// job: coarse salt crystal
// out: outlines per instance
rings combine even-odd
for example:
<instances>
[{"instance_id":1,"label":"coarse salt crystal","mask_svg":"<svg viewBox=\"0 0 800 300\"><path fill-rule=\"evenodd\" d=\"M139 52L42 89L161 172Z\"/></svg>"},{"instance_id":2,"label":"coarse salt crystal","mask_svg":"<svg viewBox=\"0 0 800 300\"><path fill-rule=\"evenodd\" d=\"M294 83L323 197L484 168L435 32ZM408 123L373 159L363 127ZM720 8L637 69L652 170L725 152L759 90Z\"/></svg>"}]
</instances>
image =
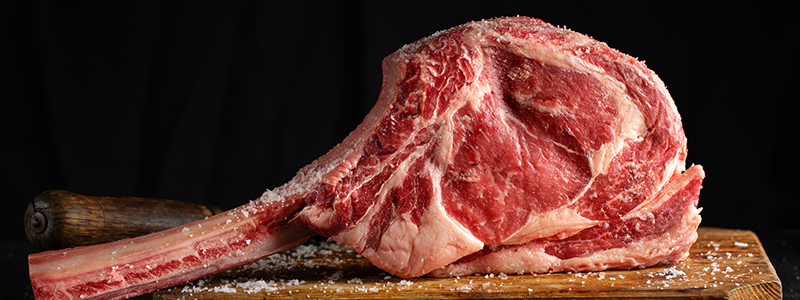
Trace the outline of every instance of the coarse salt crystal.
<instances>
[{"instance_id":1,"label":"coarse salt crystal","mask_svg":"<svg viewBox=\"0 0 800 300\"><path fill-rule=\"evenodd\" d=\"M364 282L359 278L357 277L354 278L350 279L346 282L353 284L352 283L360 284Z\"/></svg>"},{"instance_id":2,"label":"coarse salt crystal","mask_svg":"<svg viewBox=\"0 0 800 300\"><path fill-rule=\"evenodd\" d=\"M656 272L652 272L648 274L650 277L659 276L664 276L666 280L667 279L671 279L676 277L685 275L685 272L678 270L674 265L673 267L666 269L661 270ZM716 265L716 263L713 263L712 266Z\"/></svg>"},{"instance_id":3,"label":"coarse salt crystal","mask_svg":"<svg viewBox=\"0 0 800 300\"><path fill-rule=\"evenodd\" d=\"M461 292L470 292L472 289L472 287L468 285L463 285L465 286L461 286L455 289L458 291Z\"/></svg>"}]
</instances>

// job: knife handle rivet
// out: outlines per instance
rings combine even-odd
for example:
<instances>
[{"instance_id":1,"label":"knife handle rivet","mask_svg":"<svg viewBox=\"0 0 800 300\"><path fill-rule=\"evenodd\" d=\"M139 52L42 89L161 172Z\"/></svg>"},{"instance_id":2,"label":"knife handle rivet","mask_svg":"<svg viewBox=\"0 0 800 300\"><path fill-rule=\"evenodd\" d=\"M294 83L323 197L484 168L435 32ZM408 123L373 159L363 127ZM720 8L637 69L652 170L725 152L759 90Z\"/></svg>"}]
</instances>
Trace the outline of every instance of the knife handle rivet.
<instances>
[{"instance_id":1,"label":"knife handle rivet","mask_svg":"<svg viewBox=\"0 0 800 300\"><path fill-rule=\"evenodd\" d=\"M38 211L33 213L30 220L30 225L33 230L37 233L42 233L45 229L47 224L47 220L45 216L40 211L39 213Z\"/></svg>"}]
</instances>

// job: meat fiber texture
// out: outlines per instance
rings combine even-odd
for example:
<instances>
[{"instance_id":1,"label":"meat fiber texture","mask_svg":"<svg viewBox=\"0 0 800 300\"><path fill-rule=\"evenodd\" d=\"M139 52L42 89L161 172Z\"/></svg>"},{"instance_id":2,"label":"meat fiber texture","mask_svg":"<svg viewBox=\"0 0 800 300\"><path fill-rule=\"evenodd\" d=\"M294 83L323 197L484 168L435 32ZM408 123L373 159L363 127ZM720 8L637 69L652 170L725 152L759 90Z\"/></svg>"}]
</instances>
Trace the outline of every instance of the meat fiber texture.
<instances>
[{"instance_id":1,"label":"meat fiber texture","mask_svg":"<svg viewBox=\"0 0 800 300\"><path fill-rule=\"evenodd\" d=\"M584 35L528 17L512 17L473 22L439 32L400 49L383 60L384 79L379 99L362 124L339 145L298 172L291 181L232 211L172 230L112 244L32 255L30 260L33 291L41 298L98 297L126 297L184 282L247 263L299 245L311 235L321 235L353 249L382 269L399 277L434 276L458 276L479 273L531 273L638 268L678 261L687 256L701 219L697 205L704 173L700 164L686 169L686 139L677 109L662 81L643 63ZM69 274L54 275L60 267L73 267Z\"/></svg>"},{"instance_id":2,"label":"meat fiber texture","mask_svg":"<svg viewBox=\"0 0 800 300\"><path fill-rule=\"evenodd\" d=\"M584 35L524 16L469 23L409 44L383 60L384 82L378 103L356 135L359 142L333 151L347 151L310 195L301 216L313 230L355 250L381 268L404 278L423 275L446 276L502 272L509 273L575 271L595 271L613 268L633 268L677 261L687 255L700 221L697 201L704 172L698 164L685 171L686 141L677 109L661 80L641 62Z\"/></svg>"}]
</instances>

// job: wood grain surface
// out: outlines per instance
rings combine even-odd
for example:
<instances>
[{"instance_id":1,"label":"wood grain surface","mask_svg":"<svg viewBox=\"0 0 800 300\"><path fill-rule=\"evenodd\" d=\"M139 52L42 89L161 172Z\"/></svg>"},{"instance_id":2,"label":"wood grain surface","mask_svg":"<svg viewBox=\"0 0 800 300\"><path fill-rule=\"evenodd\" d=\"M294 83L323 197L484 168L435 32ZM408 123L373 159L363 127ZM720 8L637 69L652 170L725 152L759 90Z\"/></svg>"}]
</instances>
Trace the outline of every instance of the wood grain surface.
<instances>
[{"instance_id":1,"label":"wood grain surface","mask_svg":"<svg viewBox=\"0 0 800 300\"><path fill-rule=\"evenodd\" d=\"M141 299L403 299L422 299L441 298L458 299L475 298L510 299L553 298L611 299L629 298L649 299L781 299L781 283L757 236L752 231L714 228L700 228L698 241L693 245L688 258L677 264L632 270L574 273L530 274L484 274L452 278L422 278L404 279L389 275L352 251L336 244L313 240L294 250L274 255L249 265L223 272L179 286L144 295Z\"/></svg>"},{"instance_id":2,"label":"wood grain surface","mask_svg":"<svg viewBox=\"0 0 800 300\"><path fill-rule=\"evenodd\" d=\"M39 250L51 250L104 243L142 235L171 228L211 216L222 211L217 208L171 200L134 197L107 197L83 195L63 190L48 190L37 195L27 208L24 221L26 235L29 241Z\"/></svg>"}]
</instances>

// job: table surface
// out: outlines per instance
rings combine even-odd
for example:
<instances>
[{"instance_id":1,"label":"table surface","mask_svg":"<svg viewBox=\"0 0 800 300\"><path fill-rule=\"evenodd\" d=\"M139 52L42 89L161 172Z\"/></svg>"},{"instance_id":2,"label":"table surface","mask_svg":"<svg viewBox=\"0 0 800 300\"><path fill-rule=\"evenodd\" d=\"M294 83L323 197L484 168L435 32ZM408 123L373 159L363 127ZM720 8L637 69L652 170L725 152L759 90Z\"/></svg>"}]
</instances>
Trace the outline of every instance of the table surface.
<instances>
[{"instance_id":1,"label":"table surface","mask_svg":"<svg viewBox=\"0 0 800 300\"><path fill-rule=\"evenodd\" d=\"M756 232L772 263L782 283L784 299L800 299L800 250L800 229L769 232ZM0 261L7 270L1 273L4 280L0 281L0 299L34 299L32 293L27 274L27 255L38 251L26 241L14 240L5 240L0 242Z\"/></svg>"}]
</instances>

